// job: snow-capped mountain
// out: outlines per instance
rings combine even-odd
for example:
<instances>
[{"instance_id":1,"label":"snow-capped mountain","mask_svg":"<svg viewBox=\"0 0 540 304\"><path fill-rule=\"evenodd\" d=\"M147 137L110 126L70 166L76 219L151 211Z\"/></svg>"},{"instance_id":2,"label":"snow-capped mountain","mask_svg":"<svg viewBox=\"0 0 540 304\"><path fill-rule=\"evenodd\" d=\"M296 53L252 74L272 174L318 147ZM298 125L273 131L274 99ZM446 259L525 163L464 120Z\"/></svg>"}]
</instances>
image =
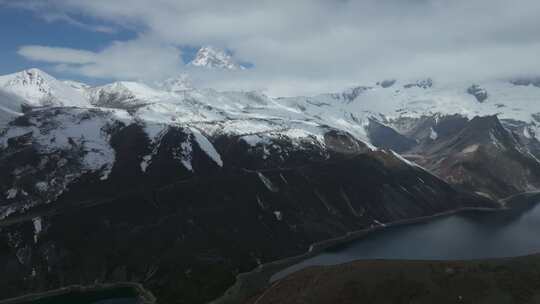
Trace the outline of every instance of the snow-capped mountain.
<instances>
[{"instance_id":1,"label":"snow-capped mountain","mask_svg":"<svg viewBox=\"0 0 540 304\"><path fill-rule=\"evenodd\" d=\"M291 107L295 107L303 113L334 125L339 124L348 130L352 130L359 137L367 139L367 135L362 125L366 125L371 117L390 123L398 119L409 118L413 119L425 116L458 114L471 119L476 116L498 115L499 119L510 119L526 122L532 129L536 129L538 113L540 113L540 89L532 85L524 86L501 80L484 82L476 85L464 82L442 83L430 79L413 82L393 81L391 86L376 84L354 88L337 94L324 94L312 97L297 97L281 99L281 102ZM488 96L480 102L475 95L470 93L472 86L478 94Z\"/></svg>"},{"instance_id":2,"label":"snow-capped mountain","mask_svg":"<svg viewBox=\"0 0 540 304\"><path fill-rule=\"evenodd\" d=\"M36 69L31 69L3 76L0 76L0 88L6 91L14 94L25 100L25 103L31 106L88 106L88 98L85 96L84 87L79 85L75 85L75 82L67 83L60 81L40 70Z\"/></svg>"},{"instance_id":3,"label":"snow-capped mountain","mask_svg":"<svg viewBox=\"0 0 540 304\"><path fill-rule=\"evenodd\" d=\"M5 98L1 105L13 111L20 112L14 104L14 98L31 106L43 105L88 107L101 106L110 108L141 107L134 115L144 120L148 119L160 123L205 123L223 120L235 120L256 121L257 129L268 130L264 125L275 123L288 125L301 124L315 126L329 126L349 132L361 140L370 141L366 128L372 118L390 125L406 118L414 119L424 116L458 114L471 119L475 116L497 115L501 120L517 120L527 124L527 130L533 138L536 133L540 110L540 90L537 86L517 84L511 81L493 81L475 84L467 83L439 83L430 79L414 81L389 80L348 89L340 93L323 94L310 97L271 98L259 92L219 92L207 89L203 90L194 89L189 83L189 76L183 75L152 85L134 82L118 82L93 88L81 83L57 80L42 71L33 69L0 77L0 87L13 98ZM478 102L478 95L483 101ZM51 103L45 101L60 101Z\"/></svg>"},{"instance_id":4,"label":"snow-capped mountain","mask_svg":"<svg viewBox=\"0 0 540 304\"><path fill-rule=\"evenodd\" d=\"M213 47L208 46L199 49L195 57L189 64L193 66L214 69L237 70L241 70L246 68L239 64L226 52L222 50L217 49Z\"/></svg>"},{"instance_id":5,"label":"snow-capped mountain","mask_svg":"<svg viewBox=\"0 0 540 304\"><path fill-rule=\"evenodd\" d=\"M143 83L125 81L121 81L93 88L88 89L88 96L90 104L100 107L126 109L137 107L148 104L166 100L167 93L163 91L154 89Z\"/></svg>"},{"instance_id":6,"label":"snow-capped mountain","mask_svg":"<svg viewBox=\"0 0 540 304\"><path fill-rule=\"evenodd\" d=\"M477 116L497 115L504 125L512 123L512 134L518 132L528 143L523 145L514 144L523 159L537 163L540 156L539 130L540 108L540 88L533 85L519 85L505 81L487 82L473 85L466 83L443 84L430 79L408 82L389 80L349 89L339 93L323 94L311 97L272 98L257 92L220 92L209 89L202 90L186 87L187 76L169 80L153 86L135 82L117 82L93 88L77 82L59 81L39 70L34 69L0 77L5 92L0 97L0 111L3 126L16 119L0 133L0 149L11 149L18 145L32 145L39 154L59 153L58 161L70 163L67 155L82 153L72 166L77 171L68 174L61 170L44 173L43 178L55 180L56 186L49 185L46 189L57 189L41 198L56 198L76 178L85 172L94 172L105 179L117 160L109 142L115 127L138 124L157 150L170 127L181 128L186 137L178 149L170 151L179 164L190 171L197 171L197 166L192 164L193 140L217 163L223 165L223 160L214 146L215 139L227 137L243 142L260 160L255 167L281 166L290 161L295 154L310 151L311 158L329 159L336 147L329 134L348 134L353 140L350 147L340 152L357 151L353 142L357 141L373 150L376 145L409 154L424 155L425 159L436 158L455 149L451 143L441 152L433 153L429 148L443 140L442 127L437 123L447 116L456 115L467 121ZM3 216L14 210L14 205L29 206L36 196L31 194L36 185L24 186L17 181L26 175L14 174L3 186L4 197L10 197L9 204L3 205ZM535 175L526 175L515 189L531 190L539 185ZM139 167L142 172L146 172L158 150L141 156ZM442 172L437 165L424 162L425 166L435 172ZM27 193L24 204L17 203L15 198L24 199L14 193ZM36 106L55 107L50 109L32 110ZM440 174L455 181L453 173ZM23 103L28 114L21 117ZM42 176L37 172L31 171L32 176ZM496 192L498 197L509 192ZM429 141L419 145L428 135ZM61 106L77 107L70 110ZM66 174L73 179L61 178ZM458 152L465 148L456 147ZM452 135L458 136L457 130Z\"/></svg>"},{"instance_id":7,"label":"snow-capped mountain","mask_svg":"<svg viewBox=\"0 0 540 304\"><path fill-rule=\"evenodd\" d=\"M36 68L0 77L0 83L6 92L0 103L3 114L3 124L22 113L20 107L23 102L27 106L75 106L81 108L102 108L128 110L128 116L144 125L179 126L194 127L211 137L226 135L237 136L254 146L268 144L270 139L287 138L297 143L308 142L324 146L326 133L333 129L345 132L368 144L381 144L373 134L376 122L388 127L397 136L407 135L408 130L424 117L440 117L450 115L459 115L469 120L477 116L497 115L502 122L517 121L522 122L518 130L514 128L513 132L525 134L535 142L539 134L540 106L540 87L509 81L496 81L472 83L440 83L431 79L412 81L388 80L348 89L340 93L331 93L308 97L272 98L257 92L218 92L210 89L198 90L189 85L189 77L185 75L152 85L134 82L119 82L97 87L91 87L77 82L59 81ZM417 139L407 138L401 143L407 145ZM430 136L437 137L432 128Z\"/></svg>"}]
</instances>

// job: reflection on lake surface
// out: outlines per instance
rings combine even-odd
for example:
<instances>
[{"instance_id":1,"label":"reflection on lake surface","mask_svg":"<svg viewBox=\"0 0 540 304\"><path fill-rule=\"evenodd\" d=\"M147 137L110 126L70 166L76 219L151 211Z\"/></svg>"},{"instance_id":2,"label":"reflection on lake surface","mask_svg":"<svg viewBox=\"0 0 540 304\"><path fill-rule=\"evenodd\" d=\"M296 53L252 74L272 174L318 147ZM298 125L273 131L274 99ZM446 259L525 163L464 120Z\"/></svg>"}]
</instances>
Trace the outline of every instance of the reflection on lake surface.
<instances>
[{"instance_id":1,"label":"reflection on lake surface","mask_svg":"<svg viewBox=\"0 0 540 304\"><path fill-rule=\"evenodd\" d=\"M534 204L527 210L511 210L496 212L487 212L471 211L433 220L428 222L401 226L390 227L370 234L366 237L348 244L333 248L282 271L272 277L272 281L282 278L291 273L311 265L334 265L361 259L399 259L422 260L450 260L473 259L520 256L540 252L540 204Z\"/></svg>"}]
</instances>

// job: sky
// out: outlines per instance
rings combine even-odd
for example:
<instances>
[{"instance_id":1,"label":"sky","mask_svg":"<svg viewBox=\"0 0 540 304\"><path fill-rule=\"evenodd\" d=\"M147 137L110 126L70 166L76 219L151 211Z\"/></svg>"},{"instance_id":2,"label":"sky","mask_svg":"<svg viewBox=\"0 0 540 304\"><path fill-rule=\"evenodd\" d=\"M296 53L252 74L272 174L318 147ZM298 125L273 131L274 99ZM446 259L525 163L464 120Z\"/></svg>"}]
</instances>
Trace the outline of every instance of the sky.
<instances>
[{"instance_id":1,"label":"sky","mask_svg":"<svg viewBox=\"0 0 540 304\"><path fill-rule=\"evenodd\" d=\"M534 0L357 0L255 0L125 0L121 1L99 0L0 0L0 32L2 39L0 51L0 73L4 74L31 67L38 67L57 77L73 78L93 83L121 80L153 81L187 72L197 85L224 90L259 90L275 96L305 95L342 90L347 87L389 79L419 79L430 77L434 79L473 81L538 75L540 70L540 17L540 1ZM240 71L211 71L192 68L186 65L199 47L207 45L227 50L237 61L249 63L251 68Z\"/></svg>"}]
</instances>

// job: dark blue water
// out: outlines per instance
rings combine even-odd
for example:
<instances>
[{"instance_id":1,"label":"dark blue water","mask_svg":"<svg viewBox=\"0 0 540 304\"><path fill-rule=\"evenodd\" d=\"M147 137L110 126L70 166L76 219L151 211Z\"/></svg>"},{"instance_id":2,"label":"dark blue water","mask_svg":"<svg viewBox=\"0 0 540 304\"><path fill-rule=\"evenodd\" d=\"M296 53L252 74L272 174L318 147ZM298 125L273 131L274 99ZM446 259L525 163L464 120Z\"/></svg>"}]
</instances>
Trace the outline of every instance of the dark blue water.
<instances>
[{"instance_id":1,"label":"dark blue water","mask_svg":"<svg viewBox=\"0 0 540 304\"><path fill-rule=\"evenodd\" d=\"M314 265L334 265L362 259L398 259L421 260L459 260L504 257L520 256L540 252L540 204L535 204L526 210L512 210L496 212L468 212L437 219L424 223L392 227L378 231L347 245L334 248L286 269L273 276L272 280L280 279L293 272Z\"/></svg>"}]
</instances>

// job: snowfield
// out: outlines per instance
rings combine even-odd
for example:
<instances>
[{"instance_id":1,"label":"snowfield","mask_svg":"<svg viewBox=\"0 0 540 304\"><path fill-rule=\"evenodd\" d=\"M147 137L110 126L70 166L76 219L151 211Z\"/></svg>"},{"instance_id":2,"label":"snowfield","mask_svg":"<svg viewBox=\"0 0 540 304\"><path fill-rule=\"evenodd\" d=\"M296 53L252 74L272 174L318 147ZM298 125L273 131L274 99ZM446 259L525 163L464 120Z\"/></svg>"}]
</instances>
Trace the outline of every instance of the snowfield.
<instances>
[{"instance_id":1,"label":"snowfield","mask_svg":"<svg viewBox=\"0 0 540 304\"><path fill-rule=\"evenodd\" d=\"M370 85L347 89L342 92L306 97L273 98L258 92L220 92L210 89L196 89L186 84L188 77L184 75L151 85L134 82L117 82L97 87L92 87L72 81L60 81L36 68L0 77L0 116L3 124L22 113L21 106L59 106L85 108L112 108L129 110L129 115L134 119L145 122L194 126L210 134L218 132L239 134L270 133L294 129L306 132L289 132L290 136L306 137L306 133L315 134L317 129L327 126L346 131L365 141L369 141L365 128L370 118L389 123L398 118L453 114L459 114L469 118L496 114L501 119L511 119L527 123L531 127L524 130L526 136L536 136L536 119L540 119L540 88L533 85L519 85L503 80L476 84L466 83L440 83L430 79L413 82L389 80ZM473 84L487 94L487 99L480 102L468 91Z\"/></svg>"}]
</instances>

